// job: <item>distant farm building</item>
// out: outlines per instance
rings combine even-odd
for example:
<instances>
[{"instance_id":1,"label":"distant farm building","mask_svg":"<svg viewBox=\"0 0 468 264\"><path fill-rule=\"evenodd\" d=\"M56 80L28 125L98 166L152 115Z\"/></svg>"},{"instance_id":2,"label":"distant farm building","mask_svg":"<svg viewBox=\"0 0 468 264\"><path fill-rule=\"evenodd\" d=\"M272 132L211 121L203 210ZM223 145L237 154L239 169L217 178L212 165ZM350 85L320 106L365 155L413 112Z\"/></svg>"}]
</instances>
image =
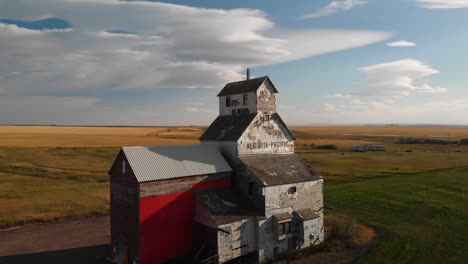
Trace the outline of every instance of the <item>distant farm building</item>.
<instances>
[{"instance_id":1,"label":"distant farm building","mask_svg":"<svg viewBox=\"0 0 468 264\"><path fill-rule=\"evenodd\" d=\"M125 147L121 149L109 173L111 178L111 237L116 263L158 263L182 256L191 256L193 262L212 263L223 263L234 260L238 261L263 262L295 250L308 247L322 242L324 238L323 217L323 178L294 153L294 136L276 112L276 88L268 77L251 79L227 84L218 95L220 114L200 138L203 143L196 145L145 147Z\"/></svg>"},{"instance_id":2,"label":"distant farm building","mask_svg":"<svg viewBox=\"0 0 468 264\"><path fill-rule=\"evenodd\" d=\"M352 147L352 151L357 152L375 151L385 151L385 145L375 144L368 144L366 145L353 145Z\"/></svg>"}]
</instances>

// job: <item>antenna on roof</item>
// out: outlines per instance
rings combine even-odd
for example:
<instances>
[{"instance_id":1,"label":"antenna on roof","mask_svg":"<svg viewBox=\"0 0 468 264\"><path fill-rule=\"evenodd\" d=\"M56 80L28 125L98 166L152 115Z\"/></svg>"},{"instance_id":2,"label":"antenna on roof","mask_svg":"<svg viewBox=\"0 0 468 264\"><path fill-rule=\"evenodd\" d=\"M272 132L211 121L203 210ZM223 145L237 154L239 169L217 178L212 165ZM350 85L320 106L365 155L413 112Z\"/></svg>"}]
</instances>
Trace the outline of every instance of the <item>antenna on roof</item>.
<instances>
[{"instance_id":1,"label":"antenna on roof","mask_svg":"<svg viewBox=\"0 0 468 264\"><path fill-rule=\"evenodd\" d=\"M250 80L250 68L247 68L246 71L246 80Z\"/></svg>"}]
</instances>

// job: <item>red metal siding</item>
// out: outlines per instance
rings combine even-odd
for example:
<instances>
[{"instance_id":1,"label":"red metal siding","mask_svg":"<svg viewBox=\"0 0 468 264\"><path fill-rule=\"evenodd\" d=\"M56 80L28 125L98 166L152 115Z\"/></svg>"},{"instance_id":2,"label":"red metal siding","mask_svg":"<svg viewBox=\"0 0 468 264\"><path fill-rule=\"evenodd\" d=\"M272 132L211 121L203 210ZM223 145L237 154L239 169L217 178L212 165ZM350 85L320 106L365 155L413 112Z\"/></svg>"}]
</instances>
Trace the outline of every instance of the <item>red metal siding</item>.
<instances>
[{"instance_id":1,"label":"red metal siding","mask_svg":"<svg viewBox=\"0 0 468 264\"><path fill-rule=\"evenodd\" d=\"M192 252L194 208L194 190L200 190L228 186L232 185L230 179L215 180L217 181L195 183L192 190L157 196L144 197L140 199L140 258L142 264L149 264L186 254Z\"/></svg>"}]
</instances>

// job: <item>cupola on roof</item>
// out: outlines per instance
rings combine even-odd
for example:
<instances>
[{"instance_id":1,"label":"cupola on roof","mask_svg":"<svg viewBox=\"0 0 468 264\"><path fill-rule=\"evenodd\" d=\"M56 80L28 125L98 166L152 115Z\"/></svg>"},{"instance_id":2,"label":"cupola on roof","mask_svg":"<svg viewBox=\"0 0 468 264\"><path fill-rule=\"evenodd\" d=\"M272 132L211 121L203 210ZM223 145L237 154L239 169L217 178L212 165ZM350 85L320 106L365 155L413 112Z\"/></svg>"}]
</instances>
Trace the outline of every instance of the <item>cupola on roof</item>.
<instances>
[{"instance_id":1,"label":"cupola on roof","mask_svg":"<svg viewBox=\"0 0 468 264\"><path fill-rule=\"evenodd\" d=\"M221 96L225 96L244 93L252 92L256 92L265 81L266 81L270 82L272 89L272 93L278 93L277 89L276 88L272 83L269 77L267 76L262 76L264 77L259 77L257 78L240 81L228 83L225 86L220 92L217 96L219 97Z\"/></svg>"}]
</instances>

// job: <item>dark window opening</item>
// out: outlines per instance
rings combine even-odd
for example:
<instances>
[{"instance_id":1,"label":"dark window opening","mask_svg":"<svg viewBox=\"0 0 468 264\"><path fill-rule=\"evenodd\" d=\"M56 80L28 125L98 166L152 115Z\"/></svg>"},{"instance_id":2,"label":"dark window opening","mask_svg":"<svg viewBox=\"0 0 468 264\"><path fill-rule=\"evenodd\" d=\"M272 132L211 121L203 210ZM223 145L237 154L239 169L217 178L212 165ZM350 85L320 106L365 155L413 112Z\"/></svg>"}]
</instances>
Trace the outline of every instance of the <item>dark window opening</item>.
<instances>
[{"instance_id":1,"label":"dark window opening","mask_svg":"<svg viewBox=\"0 0 468 264\"><path fill-rule=\"evenodd\" d=\"M231 97L226 97L226 107L230 107L231 105Z\"/></svg>"},{"instance_id":2,"label":"dark window opening","mask_svg":"<svg viewBox=\"0 0 468 264\"><path fill-rule=\"evenodd\" d=\"M249 95L245 94L243 96L243 105L247 105L247 102L248 96Z\"/></svg>"},{"instance_id":3,"label":"dark window opening","mask_svg":"<svg viewBox=\"0 0 468 264\"><path fill-rule=\"evenodd\" d=\"M270 120L270 116L268 114L264 114L264 121L269 121Z\"/></svg>"},{"instance_id":4,"label":"dark window opening","mask_svg":"<svg viewBox=\"0 0 468 264\"><path fill-rule=\"evenodd\" d=\"M249 182L248 190L248 194L251 195L255 194L254 193L255 182Z\"/></svg>"},{"instance_id":5,"label":"dark window opening","mask_svg":"<svg viewBox=\"0 0 468 264\"><path fill-rule=\"evenodd\" d=\"M236 115L236 109L233 109L232 111L232 115Z\"/></svg>"},{"instance_id":6,"label":"dark window opening","mask_svg":"<svg viewBox=\"0 0 468 264\"><path fill-rule=\"evenodd\" d=\"M288 194L291 195L295 194L297 191L297 187L295 186L293 186L288 189Z\"/></svg>"},{"instance_id":7,"label":"dark window opening","mask_svg":"<svg viewBox=\"0 0 468 264\"><path fill-rule=\"evenodd\" d=\"M288 222L279 223L278 229L279 227L278 234L280 235L287 234L291 233L291 221L286 221Z\"/></svg>"}]
</instances>

